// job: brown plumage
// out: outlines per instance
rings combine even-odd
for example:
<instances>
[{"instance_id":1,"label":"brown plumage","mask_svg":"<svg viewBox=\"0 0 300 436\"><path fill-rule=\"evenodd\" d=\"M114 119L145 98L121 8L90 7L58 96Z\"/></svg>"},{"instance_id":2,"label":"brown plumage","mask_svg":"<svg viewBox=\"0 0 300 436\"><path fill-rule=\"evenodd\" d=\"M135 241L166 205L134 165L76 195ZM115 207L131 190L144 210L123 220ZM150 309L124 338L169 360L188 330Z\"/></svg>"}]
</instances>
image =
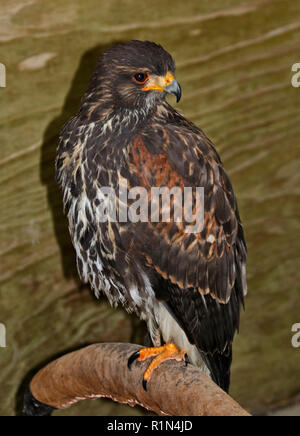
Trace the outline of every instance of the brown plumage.
<instances>
[{"instance_id":1,"label":"brown plumage","mask_svg":"<svg viewBox=\"0 0 300 436\"><path fill-rule=\"evenodd\" d=\"M65 211L68 218L71 237L76 251L79 274L84 282L89 282L97 295L103 292L114 306L120 303L130 312L134 312L147 322L149 333L154 345L171 342L187 349L191 362L201 366L225 391L229 388L232 342L239 325L240 311L246 292L245 266L246 260L246 246L236 200L231 183L212 144L202 131L171 107L165 100L166 93L174 93L179 100L181 93L180 88L174 77L175 66L172 58L162 47L150 42L133 41L112 48L102 55L89 87L83 98L79 113L64 126L61 134L56 163L57 180L63 190ZM113 188L117 194L126 181L126 191L135 187L145 188L149 196L143 201L150 207L151 188L176 187L183 192L185 187L204 187L204 228L195 233L186 233L184 220L178 222L171 217L170 222L147 220L136 222L122 220L100 219L99 210L103 210L107 197L103 196L103 187ZM120 197L116 204L118 215L124 204ZM157 202L157 213L163 213L163 206ZM126 211L134 204L133 200L127 200ZM192 196L195 203L194 190Z\"/></svg>"}]
</instances>

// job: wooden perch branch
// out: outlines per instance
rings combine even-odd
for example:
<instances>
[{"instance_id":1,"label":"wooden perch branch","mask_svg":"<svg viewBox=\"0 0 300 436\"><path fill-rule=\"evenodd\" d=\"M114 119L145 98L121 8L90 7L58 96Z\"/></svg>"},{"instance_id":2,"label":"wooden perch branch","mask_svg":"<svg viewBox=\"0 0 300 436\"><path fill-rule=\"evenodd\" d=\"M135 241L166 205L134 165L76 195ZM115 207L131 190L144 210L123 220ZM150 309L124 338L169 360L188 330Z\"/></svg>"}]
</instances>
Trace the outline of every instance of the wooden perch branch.
<instances>
[{"instance_id":1,"label":"wooden perch branch","mask_svg":"<svg viewBox=\"0 0 300 436\"><path fill-rule=\"evenodd\" d=\"M155 370L148 386L148 392L145 392L142 386L142 376L150 361L133 363L131 371L127 369L127 363L129 356L141 347L131 344L105 343L103 344L95 344L66 355L52 362L37 373L31 382L30 387L31 395L41 403L59 409L67 408L80 400L106 397L118 402L133 406L137 404L160 415L181 416L250 416L234 400L225 393L197 368L191 365L185 366L182 362L169 361L164 363ZM25 414L31 414L28 408L25 400Z\"/></svg>"}]
</instances>

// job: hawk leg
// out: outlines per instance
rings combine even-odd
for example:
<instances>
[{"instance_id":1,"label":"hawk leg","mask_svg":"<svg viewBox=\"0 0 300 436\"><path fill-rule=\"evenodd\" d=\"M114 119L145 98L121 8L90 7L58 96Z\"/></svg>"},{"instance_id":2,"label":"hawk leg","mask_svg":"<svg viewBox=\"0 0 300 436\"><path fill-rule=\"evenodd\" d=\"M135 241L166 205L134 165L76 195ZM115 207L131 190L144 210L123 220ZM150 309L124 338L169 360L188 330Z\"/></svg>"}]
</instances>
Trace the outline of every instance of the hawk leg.
<instances>
[{"instance_id":1,"label":"hawk leg","mask_svg":"<svg viewBox=\"0 0 300 436\"><path fill-rule=\"evenodd\" d=\"M154 344L151 337L150 333L148 332L145 337L144 340L144 346L147 348L153 347L154 345Z\"/></svg>"},{"instance_id":2,"label":"hawk leg","mask_svg":"<svg viewBox=\"0 0 300 436\"><path fill-rule=\"evenodd\" d=\"M159 347L155 347L145 348L140 350L136 352L129 358L128 363L128 368L131 369L131 366L135 360L139 361L143 361L151 357L155 357L154 358L145 372L143 378L143 387L147 392L147 384L150 379L152 374L156 367L165 361L169 360L184 361L187 365L189 362L188 357L185 349L181 350L174 344L170 343Z\"/></svg>"}]
</instances>

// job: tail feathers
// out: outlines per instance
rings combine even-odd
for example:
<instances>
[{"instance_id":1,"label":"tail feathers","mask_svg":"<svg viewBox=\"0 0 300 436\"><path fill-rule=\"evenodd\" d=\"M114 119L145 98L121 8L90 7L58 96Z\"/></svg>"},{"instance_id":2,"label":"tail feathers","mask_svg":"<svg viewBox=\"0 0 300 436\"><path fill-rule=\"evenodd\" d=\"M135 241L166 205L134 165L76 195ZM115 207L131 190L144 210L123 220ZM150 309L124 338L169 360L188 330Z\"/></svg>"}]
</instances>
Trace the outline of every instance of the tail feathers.
<instances>
[{"instance_id":1,"label":"tail feathers","mask_svg":"<svg viewBox=\"0 0 300 436\"><path fill-rule=\"evenodd\" d=\"M212 352L207 351L203 351L204 347L200 344L193 340L193 337L189 338L187 336L181 322L179 322L168 305L164 304L159 304L158 321L159 328L163 341L166 343L174 342L180 349L185 349L192 364L199 367L204 372L210 375L214 382L223 390L228 393L230 384L230 369L232 361L232 343L228 344L222 353L217 350L218 344L215 343L213 348L217 351ZM150 334L152 338L152 332L150 328Z\"/></svg>"},{"instance_id":2,"label":"tail feathers","mask_svg":"<svg viewBox=\"0 0 300 436\"><path fill-rule=\"evenodd\" d=\"M213 354L207 354L201 353L201 357L207 366L210 371L212 380L223 390L227 393L229 392L230 382L230 371L232 360L232 346L229 346L227 350L223 353L216 352L212 355Z\"/></svg>"}]
</instances>

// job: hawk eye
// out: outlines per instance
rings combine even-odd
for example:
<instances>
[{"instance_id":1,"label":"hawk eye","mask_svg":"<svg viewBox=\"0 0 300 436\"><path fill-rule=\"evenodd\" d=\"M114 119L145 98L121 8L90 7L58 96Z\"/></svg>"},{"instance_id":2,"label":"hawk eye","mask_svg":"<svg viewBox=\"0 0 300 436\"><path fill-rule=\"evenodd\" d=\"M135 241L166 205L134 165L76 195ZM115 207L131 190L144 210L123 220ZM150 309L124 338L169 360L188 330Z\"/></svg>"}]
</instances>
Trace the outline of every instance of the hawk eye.
<instances>
[{"instance_id":1,"label":"hawk eye","mask_svg":"<svg viewBox=\"0 0 300 436\"><path fill-rule=\"evenodd\" d=\"M134 79L139 83L143 84L148 80L149 76L149 74L145 73L138 73L134 75Z\"/></svg>"}]
</instances>

